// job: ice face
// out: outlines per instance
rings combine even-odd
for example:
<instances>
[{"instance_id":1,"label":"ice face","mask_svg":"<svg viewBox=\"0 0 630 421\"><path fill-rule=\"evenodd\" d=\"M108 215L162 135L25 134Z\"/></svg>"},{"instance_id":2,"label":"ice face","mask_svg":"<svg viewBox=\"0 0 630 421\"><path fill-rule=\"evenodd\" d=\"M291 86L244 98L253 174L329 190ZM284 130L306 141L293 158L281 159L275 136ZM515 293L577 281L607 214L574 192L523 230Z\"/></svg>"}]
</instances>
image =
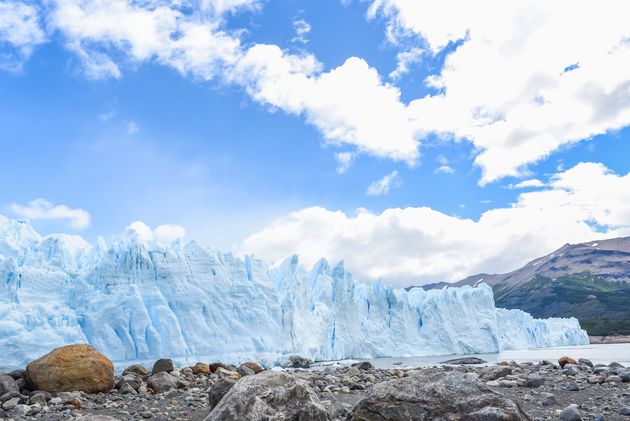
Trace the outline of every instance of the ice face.
<instances>
[{"instance_id":1,"label":"ice face","mask_svg":"<svg viewBox=\"0 0 630 421\"><path fill-rule=\"evenodd\" d=\"M176 242L167 247L144 243L136 236L127 235L108 245L101 239L93 246L77 236L62 235L40 236L27 224L0 216L0 335L1 369L17 368L61 345L87 341L116 362L132 362L167 357L194 362L198 359L236 362L247 358L275 362L283 355L296 353L318 360L379 357L438 355L497 351L507 349L588 344L588 338L575 319L536 320L523 311L495 309L491 288L486 285L426 291L393 289L380 282L365 283L355 281L341 263L331 267L324 259L309 270L300 265L296 255L275 270L253 257L240 258L201 247L193 241L185 245Z\"/></svg>"}]
</instances>

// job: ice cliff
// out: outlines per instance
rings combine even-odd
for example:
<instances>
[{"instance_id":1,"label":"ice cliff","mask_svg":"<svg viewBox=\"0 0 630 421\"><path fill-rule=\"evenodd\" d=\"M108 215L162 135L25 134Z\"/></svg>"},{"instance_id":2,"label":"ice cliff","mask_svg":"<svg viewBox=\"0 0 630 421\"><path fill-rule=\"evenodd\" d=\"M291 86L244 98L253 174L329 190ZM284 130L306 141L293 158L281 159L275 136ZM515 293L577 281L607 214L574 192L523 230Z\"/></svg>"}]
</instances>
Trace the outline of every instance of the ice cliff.
<instances>
[{"instance_id":1,"label":"ice cliff","mask_svg":"<svg viewBox=\"0 0 630 421\"><path fill-rule=\"evenodd\" d=\"M144 243L130 233L108 244L100 238L94 245L77 236L61 235L41 236L27 223L0 216L0 356L0 370L18 367L62 344L88 342L115 361L137 361L162 357L233 361L248 358L264 358L272 361L282 355L297 353L318 360L396 356L414 356L497 351L507 349L587 344L588 338L576 319L537 320L522 311L495 309L491 288L485 285L429 291L392 289L380 282L366 283L354 281L342 262L332 267L323 259L310 271L299 265L297 257L290 258L281 267L273 269L260 260L249 257L243 259L201 247L195 242L184 244L176 242L167 247Z\"/></svg>"}]
</instances>

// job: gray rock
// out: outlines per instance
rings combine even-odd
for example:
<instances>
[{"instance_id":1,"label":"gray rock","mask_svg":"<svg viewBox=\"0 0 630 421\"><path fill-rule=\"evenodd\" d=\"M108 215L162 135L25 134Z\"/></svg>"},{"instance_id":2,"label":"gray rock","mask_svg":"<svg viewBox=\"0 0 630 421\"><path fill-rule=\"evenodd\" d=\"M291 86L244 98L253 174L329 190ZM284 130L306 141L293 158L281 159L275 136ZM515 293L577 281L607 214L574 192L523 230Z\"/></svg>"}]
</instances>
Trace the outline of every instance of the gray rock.
<instances>
[{"instance_id":1,"label":"gray rock","mask_svg":"<svg viewBox=\"0 0 630 421\"><path fill-rule=\"evenodd\" d=\"M139 375L131 373L130 373L123 375L123 376L117 383L115 387L118 389L120 389L126 384L130 385L134 390L136 390L140 387L143 382L141 377Z\"/></svg>"},{"instance_id":2,"label":"gray rock","mask_svg":"<svg viewBox=\"0 0 630 421\"><path fill-rule=\"evenodd\" d=\"M310 368L310 366L314 363L311 359L297 355L293 355L289 357L289 361L287 366L291 368Z\"/></svg>"},{"instance_id":3,"label":"gray rock","mask_svg":"<svg viewBox=\"0 0 630 421\"><path fill-rule=\"evenodd\" d=\"M161 372L165 372L169 373L173 371L174 369L174 365L172 359L158 359L154 364L151 374L154 375Z\"/></svg>"},{"instance_id":4,"label":"gray rock","mask_svg":"<svg viewBox=\"0 0 630 421\"><path fill-rule=\"evenodd\" d=\"M479 358L473 357L467 357L469 358L465 358L453 359L441 362L441 364L462 365L469 365L484 364L488 362L484 360Z\"/></svg>"},{"instance_id":5,"label":"gray rock","mask_svg":"<svg viewBox=\"0 0 630 421\"><path fill-rule=\"evenodd\" d=\"M626 407L622 407L619 411L619 414L625 416L630 416L630 406L624 406Z\"/></svg>"},{"instance_id":6,"label":"gray rock","mask_svg":"<svg viewBox=\"0 0 630 421\"><path fill-rule=\"evenodd\" d=\"M213 409L237 382L237 381L233 379L228 378L220 380L213 385L209 388L208 393L209 408Z\"/></svg>"},{"instance_id":7,"label":"gray rock","mask_svg":"<svg viewBox=\"0 0 630 421\"><path fill-rule=\"evenodd\" d=\"M26 374L26 371L22 369L18 369L8 373L6 374L17 380L21 378L24 378Z\"/></svg>"},{"instance_id":8,"label":"gray rock","mask_svg":"<svg viewBox=\"0 0 630 421\"><path fill-rule=\"evenodd\" d=\"M128 383L125 383L120 387L119 392L121 394L135 394L139 393Z\"/></svg>"},{"instance_id":9,"label":"gray rock","mask_svg":"<svg viewBox=\"0 0 630 421\"><path fill-rule=\"evenodd\" d=\"M560 414L560 420L565 421L578 421L582 420L582 418L577 405L573 404L563 409Z\"/></svg>"},{"instance_id":10,"label":"gray rock","mask_svg":"<svg viewBox=\"0 0 630 421\"><path fill-rule=\"evenodd\" d=\"M18 404L13 410L13 411L12 415L18 417L25 416L31 412L31 407L27 405L23 404Z\"/></svg>"},{"instance_id":11,"label":"gray rock","mask_svg":"<svg viewBox=\"0 0 630 421\"><path fill-rule=\"evenodd\" d=\"M123 372L123 376L127 375L128 374L133 374L141 376L145 376L149 374L147 370L144 366L138 364L134 364L126 368Z\"/></svg>"},{"instance_id":12,"label":"gray rock","mask_svg":"<svg viewBox=\"0 0 630 421\"><path fill-rule=\"evenodd\" d=\"M584 358L579 358L578 361L579 364L585 365L592 368L593 367L593 363L589 360Z\"/></svg>"},{"instance_id":13,"label":"gray rock","mask_svg":"<svg viewBox=\"0 0 630 421\"><path fill-rule=\"evenodd\" d=\"M255 371L250 368L242 365L237 368L237 373L241 375L241 377L243 377L251 375L255 375Z\"/></svg>"},{"instance_id":14,"label":"gray rock","mask_svg":"<svg viewBox=\"0 0 630 421\"><path fill-rule=\"evenodd\" d=\"M12 398L3 403L2 408L2 409L6 411L10 411L14 409L19 404L20 400L20 399L16 397L17 398Z\"/></svg>"},{"instance_id":15,"label":"gray rock","mask_svg":"<svg viewBox=\"0 0 630 421\"><path fill-rule=\"evenodd\" d=\"M568 391L578 391L580 390L578 384L574 381L568 382L570 383L565 384L565 389Z\"/></svg>"},{"instance_id":16,"label":"gray rock","mask_svg":"<svg viewBox=\"0 0 630 421\"><path fill-rule=\"evenodd\" d=\"M630 369L624 369L626 370L621 370L618 374L618 376L623 380L621 381L625 383L630 382Z\"/></svg>"},{"instance_id":17,"label":"gray rock","mask_svg":"<svg viewBox=\"0 0 630 421\"><path fill-rule=\"evenodd\" d=\"M605 377L597 375L593 375L595 376L590 376L587 378L587 382L590 384L601 384L605 382Z\"/></svg>"},{"instance_id":18,"label":"gray rock","mask_svg":"<svg viewBox=\"0 0 630 421\"><path fill-rule=\"evenodd\" d=\"M606 378L606 382L609 383L622 383L622 379L618 376L614 375L611 375Z\"/></svg>"},{"instance_id":19,"label":"gray rock","mask_svg":"<svg viewBox=\"0 0 630 421\"><path fill-rule=\"evenodd\" d=\"M74 418L74 421L120 421L118 420L120 419L105 415L99 415L87 414L89 415L85 415Z\"/></svg>"},{"instance_id":20,"label":"gray rock","mask_svg":"<svg viewBox=\"0 0 630 421\"><path fill-rule=\"evenodd\" d=\"M296 420L323 421L328 420L328 415L316 394L305 380L280 372L267 371L254 376L247 376L234 385L207 417L204 421L230 421L235 420L251 421L264 419L269 420Z\"/></svg>"},{"instance_id":21,"label":"gray rock","mask_svg":"<svg viewBox=\"0 0 630 421\"><path fill-rule=\"evenodd\" d=\"M30 405L37 404L35 403L42 405L40 406L45 406L47 403L46 395L42 393L37 393L32 395L31 395L29 399L29 403Z\"/></svg>"},{"instance_id":22,"label":"gray rock","mask_svg":"<svg viewBox=\"0 0 630 421\"><path fill-rule=\"evenodd\" d=\"M373 370L374 368L373 364L367 361L356 363L351 365L354 367L358 369L358 370L362 370L366 371L369 370Z\"/></svg>"},{"instance_id":23,"label":"gray rock","mask_svg":"<svg viewBox=\"0 0 630 421\"><path fill-rule=\"evenodd\" d=\"M0 396L5 394L5 393L14 391L19 392L19 388L17 383L15 379L9 375L4 374L0 374Z\"/></svg>"},{"instance_id":24,"label":"gray rock","mask_svg":"<svg viewBox=\"0 0 630 421\"><path fill-rule=\"evenodd\" d=\"M579 371L576 366L575 366L571 364L567 364L563 370L563 374L570 376L574 376L579 374Z\"/></svg>"},{"instance_id":25,"label":"gray rock","mask_svg":"<svg viewBox=\"0 0 630 421\"><path fill-rule=\"evenodd\" d=\"M492 367L488 367L481 372L481 378L485 380L496 380L512 374L513 370L510 366L493 366Z\"/></svg>"},{"instance_id":26,"label":"gray rock","mask_svg":"<svg viewBox=\"0 0 630 421\"><path fill-rule=\"evenodd\" d=\"M163 393L173 389L177 388L176 382L170 374L166 372L159 372L151 376L146 384L157 393Z\"/></svg>"},{"instance_id":27,"label":"gray rock","mask_svg":"<svg viewBox=\"0 0 630 421\"><path fill-rule=\"evenodd\" d=\"M613 368L625 368L625 366L617 362L611 362L608 366L608 367Z\"/></svg>"},{"instance_id":28,"label":"gray rock","mask_svg":"<svg viewBox=\"0 0 630 421\"><path fill-rule=\"evenodd\" d=\"M545 378L543 376L533 373L535 374L529 374L526 378L526 384L528 387L535 388L542 386L545 382Z\"/></svg>"},{"instance_id":29,"label":"gray rock","mask_svg":"<svg viewBox=\"0 0 630 421\"><path fill-rule=\"evenodd\" d=\"M365 421L388 420L416 420L447 419L520 421L528 419L515 403L504 396L493 391L480 381L458 372L452 372L444 374L427 374L420 372L408 377L388 381L376 384L366 396L355 405L348 419Z\"/></svg>"},{"instance_id":30,"label":"gray rock","mask_svg":"<svg viewBox=\"0 0 630 421\"><path fill-rule=\"evenodd\" d=\"M557 404L557 400L555 396L551 393L543 392L540 395L541 401L544 407L545 406L552 406Z\"/></svg>"},{"instance_id":31,"label":"gray rock","mask_svg":"<svg viewBox=\"0 0 630 421\"><path fill-rule=\"evenodd\" d=\"M20 392L16 391L10 391L0 396L0 403L3 403L7 401L12 398L17 398L15 397L22 399L24 398L22 394Z\"/></svg>"}]
</instances>

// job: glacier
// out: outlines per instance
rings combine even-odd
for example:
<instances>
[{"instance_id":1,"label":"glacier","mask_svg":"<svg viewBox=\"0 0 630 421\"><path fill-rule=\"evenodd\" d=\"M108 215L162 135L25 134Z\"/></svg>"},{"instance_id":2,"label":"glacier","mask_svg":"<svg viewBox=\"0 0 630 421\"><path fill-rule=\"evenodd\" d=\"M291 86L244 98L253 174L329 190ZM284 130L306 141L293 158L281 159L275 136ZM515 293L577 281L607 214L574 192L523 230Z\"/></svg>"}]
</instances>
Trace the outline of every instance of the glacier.
<instances>
[{"instance_id":1,"label":"glacier","mask_svg":"<svg viewBox=\"0 0 630 421\"><path fill-rule=\"evenodd\" d=\"M108 243L100 237L93 245L78 236L62 234L41 236L26 222L0 216L0 367L0 371L17 368L61 345L86 341L117 363L140 362L165 357L192 362L199 360L233 362L255 359L270 364L279 363L287 354L299 354L317 360L438 355L497 352L508 349L588 344L588 337L576 319L536 319L521 310L496 309L491 288L484 284L430 291L394 289L381 282L357 282L340 262L334 266L322 259L310 271L300 264L297 256L291 257L278 267L271 267L261 260L248 256L243 258L202 247L193 241L185 243L177 241L167 246L145 242L130 231Z\"/></svg>"}]
</instances>

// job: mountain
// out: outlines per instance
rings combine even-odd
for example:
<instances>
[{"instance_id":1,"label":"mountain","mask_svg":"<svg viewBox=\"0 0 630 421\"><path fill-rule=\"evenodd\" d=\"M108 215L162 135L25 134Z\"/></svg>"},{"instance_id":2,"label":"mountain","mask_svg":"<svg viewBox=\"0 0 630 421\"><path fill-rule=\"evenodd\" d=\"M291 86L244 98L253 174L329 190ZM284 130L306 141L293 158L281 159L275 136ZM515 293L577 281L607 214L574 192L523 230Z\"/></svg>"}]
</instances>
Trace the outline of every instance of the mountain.
<instances>
[{"instance_id":1,"label":"mountain","mask_svg":"<svg viewBox=\"0 0 630 421\"><path fill-rule=\"evenodd\" d=\"M550 254L533 260L518 270L505 274L481 274L470 277L450 285L454 286L473 285L482 282L492 286L497 306L505 308L517 308L528 312L537 317L577 317L582 325L591 335L609 335L613 334L630 335L630 237L625 237L571 245L567 244ZM425 289L443 288L444 284L425 285Z\"/></svg>"},{"instance_id":2,"label":"mountain","mask_svg":"<svg viewBox=\"0 0 630 421\"><path fill-rule=\"evenodd\" d=\"M79 236L61 235L40 236L29 224L0 216L0 370L18 367L60 345L87 341L115 362L126 363L166 357L193 362L197 360L234 362L253 359L271 364L281 361L284 355L296 353L318 360L396 356L415 356L481 352L588 343L588 338L575 319L536 320L523 311L496 309L490 287L485 285L429 291L393 289L379 282L367 283L354 281L342 263L332 266L323 259L310 270L300 265L295 255L278 268L271 268L262 261L251 257L240 258L189 243L174 242L168 246L143 242L132 231L109 243L102 239L91 245Z\"/></svg>"}]
</instances>

